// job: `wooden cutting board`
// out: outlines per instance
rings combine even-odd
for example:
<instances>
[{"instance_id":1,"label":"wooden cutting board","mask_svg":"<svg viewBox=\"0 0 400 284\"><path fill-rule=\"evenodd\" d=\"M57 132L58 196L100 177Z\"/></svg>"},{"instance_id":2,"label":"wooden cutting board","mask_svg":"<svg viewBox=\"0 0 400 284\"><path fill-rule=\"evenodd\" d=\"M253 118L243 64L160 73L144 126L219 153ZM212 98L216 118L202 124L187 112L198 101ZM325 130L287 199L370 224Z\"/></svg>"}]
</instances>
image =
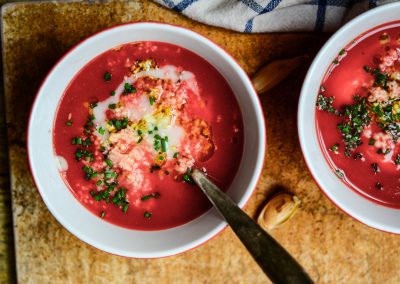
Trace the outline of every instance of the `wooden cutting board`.
<instances>
[{"instance_id":1,"label":"wooden cutting board","mask_svg":"<svg viewBox=\"0 0 400 284\"><path fill-rule=\"evenodd\" d=\"M65 230L51 215L39 197L29 173L26 151L26 128L29 110L35 94L46 73L66 51L81 40L104 28L127 22L152 20L180 25L194 30L214 40L234 56L250 75L268 61L281 58L307 54L312 58L326 39L327 35L298 33L288 34L242 34L200 24L150 2L142 0L129 1L49 2L14 3L4 7L2 12L3 44L7 125L8 131L17 273L19 283L258 283L265 283L266 278L229 228L203 246L177 256L152 260L123 258L101 252L82 242ZM377 231L355 221L338 210L323 196L312 179L303 161L297 137L296 122L297 102L302 81L308 66L303 66L284 82L261 98L267 124L268 136L268 146L263 173L256 190L245 210L252 216L256 216L267 198L276 191L283 190L296 193L304 203L292 221L273 231L273 236L293 254L318 283L400 283L400 237Z\"/></svg>"}]
</instances>

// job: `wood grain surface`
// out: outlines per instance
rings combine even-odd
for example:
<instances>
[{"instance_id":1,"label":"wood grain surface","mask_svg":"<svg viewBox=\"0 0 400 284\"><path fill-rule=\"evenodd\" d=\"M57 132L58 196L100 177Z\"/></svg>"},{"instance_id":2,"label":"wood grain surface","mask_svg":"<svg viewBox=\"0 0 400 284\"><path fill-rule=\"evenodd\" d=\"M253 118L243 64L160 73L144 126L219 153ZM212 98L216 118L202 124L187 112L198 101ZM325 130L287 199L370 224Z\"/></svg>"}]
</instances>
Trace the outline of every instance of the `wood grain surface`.
<instances>
[{"instance_id":1,"label":"wood grain surface","mask_svg":"<svg viewBox=\"0 0 400 284\"><path fill-rule=\"evenodd\" d=\"M271 60L306 54L312 58L328 37L321 34L242 34L200 24L150 2L142 0L128 1L21 3L11 4L4 8L2 14L7 122L10 153L12 197L18 279L20 283L255 283L264 283L268 281L229 228L215 238L200 247L177 256L154 260L122 258L101 252L82 242L65 230L52 216L41 201L29 173L25 144L26 140L25 133L30 106L41 81L54 63L72 46L93 33L120 23L152 20L180 25L194 30L212 39L234 56L249 75ZM268 197L278 190L286 190L297 194L304 203L292 220L273 232L273 236L295 256L317 283L400 283L400 237L377 231L359 223L342 213L325 198L313 181L303 161L298 142L296 124L297 103L301 85L308 66L303 66L289 78L261 98L267 124L268 143L264 169L256 189L245 210L252 216L256 216Z\"/></svg>"}]
</instances>

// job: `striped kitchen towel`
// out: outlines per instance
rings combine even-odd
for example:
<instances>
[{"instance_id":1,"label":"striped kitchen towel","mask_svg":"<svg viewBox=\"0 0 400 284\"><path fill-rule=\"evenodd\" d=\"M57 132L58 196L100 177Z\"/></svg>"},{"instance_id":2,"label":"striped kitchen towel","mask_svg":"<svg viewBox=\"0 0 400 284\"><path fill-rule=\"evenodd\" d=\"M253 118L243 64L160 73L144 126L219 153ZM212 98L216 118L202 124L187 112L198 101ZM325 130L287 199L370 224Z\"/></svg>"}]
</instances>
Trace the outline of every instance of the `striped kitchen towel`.
<instances>
[{"instance_id":1,"label":"striped kitchen towel","mask_svg":"<svg viewBox=\"0 0 400 284\"><path fill-rule=\"evenodd\" d=\"M195 20L209 24L247 33L258 32L312 31L323 31L330 32L336 30L344 23L359 14L367 10L386 3L394 1L388 0L154 0L157 2L189 17Z\"/></svg>"}]
</instances>

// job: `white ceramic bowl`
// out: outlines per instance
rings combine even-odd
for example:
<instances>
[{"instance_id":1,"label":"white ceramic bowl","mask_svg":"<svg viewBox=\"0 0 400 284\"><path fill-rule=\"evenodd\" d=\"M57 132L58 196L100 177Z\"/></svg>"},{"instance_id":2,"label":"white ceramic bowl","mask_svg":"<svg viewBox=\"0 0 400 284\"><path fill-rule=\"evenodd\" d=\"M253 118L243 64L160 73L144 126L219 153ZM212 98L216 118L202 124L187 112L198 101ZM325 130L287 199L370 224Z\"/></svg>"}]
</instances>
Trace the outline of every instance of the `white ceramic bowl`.
<instances>
[{"instance_id":1,"label":"white ceramic bowl","mask_svg":"<svg viewBox=\"0 0 400 284\"><path fill-rule=\"evenodd\" d=\"M331 201L348 214L361 222L378 229L389 232L400 234L400 210L382 206L375 203L363 197L346 186L334 173L326 161L323 153L319 145L315 125L315 109L316 99L322 79L328 67L335 58L341 49L363 33L380 25L394 21L400 20L400 2L389 4L373 9L357 17L345 25L330 38L320 51L314 60L308 72L304 83L301 92L298 109L298 129L301 146L305 160L315 180L319 186Z\"/></svg>"},{"instance_id":2,"label":"white ceramic bowl","mask_svg":"<svg viewBox=\"0 0 400 284\"><path fill-rule=\"evenodd\" d=\"M170 25L154 23L132 23L111 28L86 39L66 54L55 66L44 81L38 93L33 106L28 127L28 146L30 165L34 180L43 200L52 214L67 230L85 242L107 252L128 257L151 258L173 255L197 247L217 234L227 225L214 208L194 220L181 226L166 230L156 231L141 231L131 230L116 226L102 220L88 211L78 202L64 183L58 171L53 146L53 124L58 104L64 91L75 74L93 58L109 49L125 43L141 41L157 41L171 43L189 49L207 60L223 75L234 91L242 112L244 123L244 153L238 172L228 192L233 200L242 208L250 197L255 187L262 168L265 150L265 127L262 110L256 93L250 80L238 63L221 48L203 36L186 29Z\"/></svg>"}]
</instances>

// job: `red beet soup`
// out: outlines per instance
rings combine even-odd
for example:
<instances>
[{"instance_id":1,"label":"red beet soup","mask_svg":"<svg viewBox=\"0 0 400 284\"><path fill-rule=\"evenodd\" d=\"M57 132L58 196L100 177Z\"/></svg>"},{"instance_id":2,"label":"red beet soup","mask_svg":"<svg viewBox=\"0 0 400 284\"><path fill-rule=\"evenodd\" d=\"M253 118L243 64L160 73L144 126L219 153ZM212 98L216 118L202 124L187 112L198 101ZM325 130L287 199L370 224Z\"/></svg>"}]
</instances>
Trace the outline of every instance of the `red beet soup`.
<instances>
[{"instance_id":1,"label":"red beet soup","mask_svg":"<svg viewBox=\"0 0 400 284\"><path fill-rule=\"evenodd\" d=\"M190 174L193 168L203 169L224 191L228 189L238 169L241 160L244 136L241 111L232 90L221 74L207 61L190 51L175 45L158 42L139 42L122 45L107 51L93 59L77 74L65 91L58 108L54 125L53 137L55 152L59 159L63 179L79 202L94 214L108 222L131 229L146 230L157 230L170 228L189 222L207 211L211 206L207 199L194 184Z\"/></svg>"},{"instance_id":2,"label":"red beet soup","mask_svg":"<svg viewBox=\"0 0 400 284\"><path fill-rule=\"evenodd\" d=\"M329 68L323 79L317 99L316 126L321 147L327 160L338 176L344 183L357 192L379 204L400 209L400 59L400 22L393 22L378 27L363 34L341 50Z\"/></svg>"}]
</instances>

